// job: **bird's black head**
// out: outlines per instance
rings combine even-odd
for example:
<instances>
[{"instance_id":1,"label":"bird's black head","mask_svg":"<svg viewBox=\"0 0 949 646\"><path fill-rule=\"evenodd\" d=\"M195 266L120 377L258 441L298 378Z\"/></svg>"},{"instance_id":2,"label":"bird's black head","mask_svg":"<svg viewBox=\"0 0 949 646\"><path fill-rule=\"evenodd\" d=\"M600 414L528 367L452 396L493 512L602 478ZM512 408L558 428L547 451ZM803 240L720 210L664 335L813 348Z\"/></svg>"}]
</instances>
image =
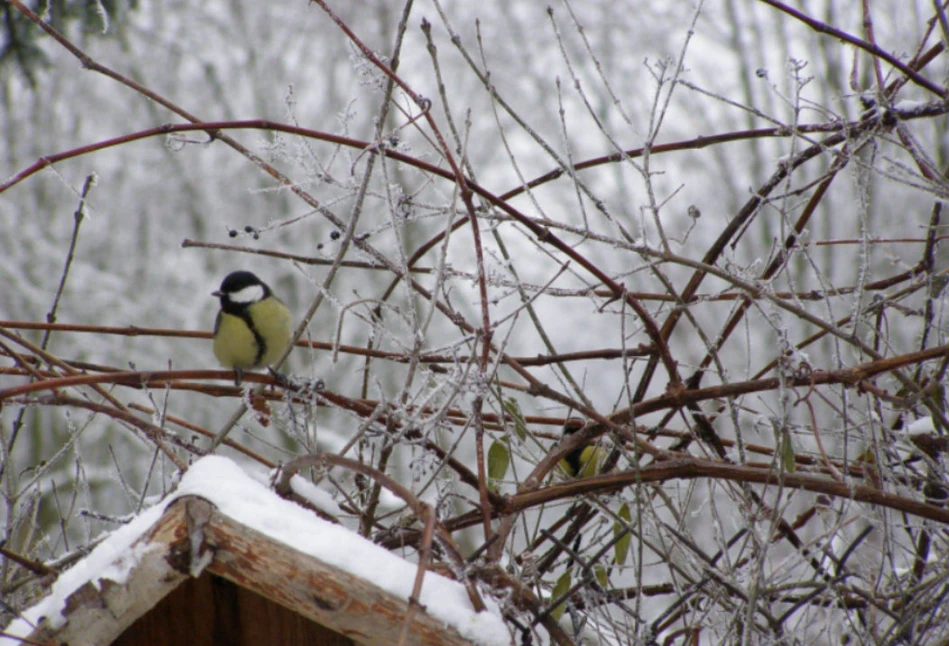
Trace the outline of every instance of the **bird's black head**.
<instances>
[{"instance_id":1,"label":"bird's black head","mask_svg":"<svg viewBox=\"0 0 949 646\"><path fill-rule=\"evenodd\" d=\"M254 274L248 271L236 271L227 275L221 284L220 289L211 294L220 298L221 306L224 311L230 313L241 309L264 299L271 294L269 287Z\"/></svg>"}]
</instances>

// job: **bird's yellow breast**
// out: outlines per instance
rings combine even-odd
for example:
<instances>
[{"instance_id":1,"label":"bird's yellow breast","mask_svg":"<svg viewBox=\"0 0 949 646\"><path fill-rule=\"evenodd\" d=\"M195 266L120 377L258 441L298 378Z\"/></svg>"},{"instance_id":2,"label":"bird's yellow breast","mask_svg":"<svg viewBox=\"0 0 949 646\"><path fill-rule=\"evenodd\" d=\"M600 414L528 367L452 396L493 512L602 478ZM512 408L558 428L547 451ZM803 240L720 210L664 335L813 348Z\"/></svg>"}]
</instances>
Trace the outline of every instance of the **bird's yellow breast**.
<instances>
[{"instance_id":1,"label":"bird's yellow breast","mask_svg":"<svg viewBox=\"0 0 949 646\"><path fill-rule=\"evenodd\" d=\"M559 466L566 473L568 477L591 477L599 474L607 456L606 452L603 447L595 444L594 445L586 446L581 449L578 456L573 452L559 462ZM573 463L570 462L572 457Z\"/></svg>"},{"instance_id":2,"label":"bird's yellow breast","mask_svg":"<svg viewBox=\"0 0 949 646\"><path fill-rule=\"evenodd\" d=\"M261 367L274 363L280 356L288 344L292 333L290 315L285 305L276 298L272 297L248 306L248 312L260 337L265 341L262 353L258 340L242 317L221 312L215 331L213 349L214 355L223 367L240 369Z\"/></svg>"}]
</instances>

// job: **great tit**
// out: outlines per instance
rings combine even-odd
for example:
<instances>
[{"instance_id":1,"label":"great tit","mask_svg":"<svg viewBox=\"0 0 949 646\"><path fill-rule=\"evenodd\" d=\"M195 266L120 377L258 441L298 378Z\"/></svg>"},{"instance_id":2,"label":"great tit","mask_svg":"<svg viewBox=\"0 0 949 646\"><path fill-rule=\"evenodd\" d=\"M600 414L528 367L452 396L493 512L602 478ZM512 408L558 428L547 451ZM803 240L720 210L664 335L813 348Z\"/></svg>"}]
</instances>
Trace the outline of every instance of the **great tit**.
<instances>
[{"instance_id":1,"label":"great tit","mask_svg":"<svg viewBox=\"0 0 949 646\"><path fill-rule=\"evenodd\" d=\"M590 477L599 474L606 458L606 451L597 444L589 444L577 448L568 453L559 463L559 467L571 478L580 477ZM584 421L576 418L568 418L563 429L563 438L568 437L583 428Z\"/></svg>"},{"instance_id":2,"label":"great tit","mask_svg":"<svg viewBox=\"0 0 949 646\"><path fill-rule=\"evenodd\" d=\"M211 294L220 299L220 310L215 321L213 349L214 355L223 367L236 370L236 383L240 384L244 370L267 366L278 360L290 341L292 324L290 312L284 303L274 296L270 288L253 273L246 271L235 271L226 276L219 289Z\"/></svg>"}]
</instances>

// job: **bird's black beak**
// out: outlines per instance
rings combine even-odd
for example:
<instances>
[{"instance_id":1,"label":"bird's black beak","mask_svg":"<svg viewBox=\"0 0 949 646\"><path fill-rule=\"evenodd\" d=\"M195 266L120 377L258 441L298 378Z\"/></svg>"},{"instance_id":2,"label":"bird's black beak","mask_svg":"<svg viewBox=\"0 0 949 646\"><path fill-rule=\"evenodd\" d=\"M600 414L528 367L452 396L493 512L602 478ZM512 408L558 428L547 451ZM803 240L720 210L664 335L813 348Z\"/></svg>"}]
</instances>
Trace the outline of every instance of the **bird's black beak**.
<instances>
[{"instance_id":1,"label":"bird's black beak","mask_svg":"<svg viewBox=\"0 0 949 646\"><path fill-rule=\"evenodd\" d=\"M223 292L220 291L220 290L216 290L210 294L214 297L219 297L223 296Z\"/></svg>"}]
</instances>

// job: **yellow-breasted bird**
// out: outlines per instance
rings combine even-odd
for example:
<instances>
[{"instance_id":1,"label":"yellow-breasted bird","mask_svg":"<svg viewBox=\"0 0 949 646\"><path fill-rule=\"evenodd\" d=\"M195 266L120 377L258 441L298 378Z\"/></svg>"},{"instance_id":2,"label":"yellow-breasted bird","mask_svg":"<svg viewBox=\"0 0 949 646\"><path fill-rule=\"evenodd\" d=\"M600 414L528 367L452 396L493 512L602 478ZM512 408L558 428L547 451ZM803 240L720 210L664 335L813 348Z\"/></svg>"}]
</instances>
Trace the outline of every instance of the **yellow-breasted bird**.
<instances>
[{"instance_id":1,"label":"yellow-breasted bird","mask_svg":"<svg viewBox=\"0 0 949 646\"><path fill-rule=\"evenodd\" d=\"M607 455L606 451L597 443L580 446L568 453L558 464L568 477L589 477L599 474ZM564 424L563 437L565 438L575 433L584 427L584 421L577 418L568 418Z\"/></svg>"},{"instance_id":2,"label":"yellow-breasted bird","mask_svg":"<svg viewBox=\"0 0 949 646\"><path fill-rule=\"evenodd\" d=\"M249 271L235 271L226 276L219 289L211 294L220 299L220 310L215 321L213 349L214 355L223 367L236 370L236 383L240 384L244 370L269 366L281 357L288 344L292 333L291 315L285 304L273 294L269 286Z\"/></svg>"}]
</instances>

